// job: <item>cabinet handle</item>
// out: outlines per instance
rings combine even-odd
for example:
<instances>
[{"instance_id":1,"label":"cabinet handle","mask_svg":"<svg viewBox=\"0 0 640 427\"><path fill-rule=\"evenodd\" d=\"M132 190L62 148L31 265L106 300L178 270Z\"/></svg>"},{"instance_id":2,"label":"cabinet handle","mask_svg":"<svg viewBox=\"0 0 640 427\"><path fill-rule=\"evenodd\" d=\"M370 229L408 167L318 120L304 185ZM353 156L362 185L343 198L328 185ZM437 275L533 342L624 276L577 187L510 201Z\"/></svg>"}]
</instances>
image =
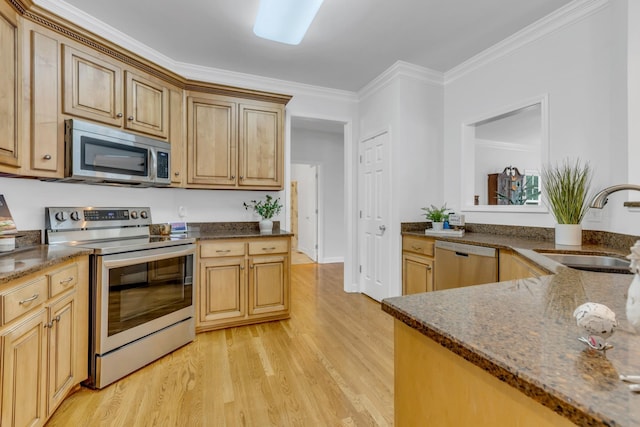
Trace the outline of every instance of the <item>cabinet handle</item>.
<instances>
[{"instance_id":1,"label":"cabinet handle","mask_svg":"<svg viewBox=\"0 0 640 427\"><path fill-rule=\"evenodd\" d=\"M53 157L49 154L47 154L43 156L43 159L46 160L51 160L52 158Z\"/></svg>"},{"instance_id":2,"label":"cabinet handle","mask_svg":"<svg viewBox=\"0 0 640 427\"><path fill-rule=\"evenodd\" d=\"M133 121L134 119L134 117L133 116L129 116L128 119L128 121Z\"/></svg>"},{"instance_id":3,"label":"cabinet handle","mask_svg":"<svg viewBox=\"0 0 640 427\"><path fill-rule=\"evenodd\" d=\"M216 250L217 253L228 253L231 251L229 250Z\"/></svg>"},{"instance_id":4,"label":"cabinet handle","mask_svg":"<svg viewBox=\"0 0 640 427\"><path fill-rule=\"evenodd\" d=\"M266 251L270 250L274 250L277 248L275 247L264 247L261 249Z\"/></svg>"},{"instance_id":5,"label":"cabinet handle","mask_svg":"<svg viewBox=\"0 0 640 427\"><path fill-rule=\"evenodd\" d=\"M33 296L20 301L19 302L20 305L36 300L39 296L39 294L34 294Z\"/></svg>"},{"instance_id":6,"label":"cabinet handle","mask_svg":"<svg viewBox=\"0 0 640 427\"><path fill-rule=\"evenodd\" d=\"M123 113L117 113L116 117L118 118L122 118L123 117Z\"/></svg>"},{"instance_id":7,"label":"cabinet handle","mask_svg":"<svg viewBox=\"0 0 640 427\"><path fill-rule=\"evenodd\" d=\"M416 251L421 251L423 248L419 246L412 246L412 249Z\"/></svg>"},{"instance_id":8,"label":"cabinet handle","mask_svg":"<svg viewBox=\"0 0 640 427\"><path fill-rule=\"evenodd\" d=\"M63 285L65 285L69 283L74 279L73 277L69 277L69 278L61 280L60 281L59 283Z\"/></svg>"}]
</instances>

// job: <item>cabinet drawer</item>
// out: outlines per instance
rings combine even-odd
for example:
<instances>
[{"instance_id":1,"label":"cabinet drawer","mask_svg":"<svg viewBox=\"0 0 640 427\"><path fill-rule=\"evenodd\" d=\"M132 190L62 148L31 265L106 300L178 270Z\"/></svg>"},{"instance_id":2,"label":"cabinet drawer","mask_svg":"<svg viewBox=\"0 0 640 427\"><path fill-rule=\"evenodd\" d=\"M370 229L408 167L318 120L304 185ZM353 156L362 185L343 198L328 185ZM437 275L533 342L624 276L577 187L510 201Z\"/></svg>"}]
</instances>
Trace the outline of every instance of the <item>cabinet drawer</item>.
<instances>
[{"instance_id":1,"label":"cabinet drawer","mask_svg":"<svg viewBox=\"0 0 640 427\"><path fill-rule=\"evenodd\" d=\"M402 247L403 251L408 251L429 256L434 256L434 239L423 238L410 236L403 236L403 243Z\"/></svg>"},{"instance_id":2,"label":"cabinet drawer","mask_svg":"<svg viewBox=\"0 0 640 427\"><path fill-rule=\"evenodd\" d=\"M284 253L288 252L289 248L289 243L288 239L262 239L249 242L249 254L252 255L268 254L277 253Z\"/></svg>"},{"instance_id":3,"label":"cabinet drawer","mask_svg":"<svg viewBox=\"0 0 640 427\"><path fill-rule=\"evenodd\" d=\"M76 286L78 282L78 266L76 263L49 274L49 282L50 298Z\"/></svg>"},{"instance_id":4,"label":"cabinet drawer","mask_svg":"<svg viewBox=\"0 0 640 427\"><path fill-rule=\"evenodd\" d=\"M47 280L45 276L41 276L34 280L12 290L2 296L2 319L3 323L7 323L28 312L33 308L37 307L47 299Z\"/></svg>"},{"instance_id":5,"label":"cabinet drawer","mask_svg":"<svg viewBox=\"0 0 640 427\"><path fill-rule=\"evenodd\" d=\"M245 253L245 243L242 241L236 241L232 242L214 242L201 244L200 249L200 257L203 258L215 257L232 256L243 256Z\"/></svg>"}]
</instances>

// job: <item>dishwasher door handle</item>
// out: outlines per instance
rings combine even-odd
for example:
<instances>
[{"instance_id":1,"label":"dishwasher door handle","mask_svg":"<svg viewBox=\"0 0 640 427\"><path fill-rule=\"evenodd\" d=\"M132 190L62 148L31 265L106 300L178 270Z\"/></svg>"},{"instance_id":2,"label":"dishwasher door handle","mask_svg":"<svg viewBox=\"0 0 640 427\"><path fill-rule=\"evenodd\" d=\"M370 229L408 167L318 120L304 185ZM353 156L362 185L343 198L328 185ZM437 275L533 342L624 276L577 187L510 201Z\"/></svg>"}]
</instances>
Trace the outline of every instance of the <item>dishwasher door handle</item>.
<instances>
[{"instance_id":1,"label":"dishwasher door handle","mask_svg":"<svg viewBox=\"0 0 640 427\"><path fill-rule=\"evenodd\" d=\"M455 254L456 256L465 257L469 257L469 254L460 252L457 252L456 250Z\"/></svg>"}]
</instances>

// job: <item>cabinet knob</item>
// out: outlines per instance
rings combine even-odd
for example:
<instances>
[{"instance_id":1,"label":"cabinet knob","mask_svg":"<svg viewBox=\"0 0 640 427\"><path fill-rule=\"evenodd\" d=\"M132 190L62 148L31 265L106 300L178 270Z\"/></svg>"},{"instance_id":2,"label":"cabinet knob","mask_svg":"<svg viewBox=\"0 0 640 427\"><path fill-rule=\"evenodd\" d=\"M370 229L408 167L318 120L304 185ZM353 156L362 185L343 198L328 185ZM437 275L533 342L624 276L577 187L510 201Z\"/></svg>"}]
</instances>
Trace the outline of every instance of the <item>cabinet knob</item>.
<instances>
[{"instance_id":1,"label":"cabinet knob","mask_svg":"<svg viewBox=\"0 0 640 427\"><path fill-rule=\"evenodd\" d=\"M433 268L429 265L426 266L427 271L433 270L431 269Z\"/></svg>"},{"instance_id":2,"label":"cabinet knob","mask_svg":"<svg viewBox=\"0 0 640 427\"><path fill-rule=\"evenodd\" d=\"M134 117L133 116L129 116L128 119L128 121L133 121L134 119Z\"/></svg>"},{"instance_id":3,"label":"cabinet knob","mask_svg":"<svg viewBox=\"0 0 640 427\"><path fill-rule=\"evenodd\" d=\"M180 173L181 172L177 171L175 172L174 173L174 174L176 177L180 175Z\"/></svg>"},{"instance_id":4,"label":"cabinet knob","mask_svg":"<svg viewBox=\"0 0 640 427\"><path fill-rule=\"evenodd\" d=\"M52 158L53 157L49 154L47 154L43 156L43 159L47 160L51 160Z\"/></svg>"},{"instance_id":5,"label":"cabinet knob","mask_svg":"<svg viewBox=\"0 0 640 427\"><path fill-rule=\"evenodd\" d=\"M123 117L123 113L117 113L116 117L118 118L122 118Z\"/></svg>"},{"instance_id":6,"label":"cabinet knob","mask_svg":"<svg viewBox=\"0 0 640 427\"><path fill-rule=\"evenodd\" d=\"M241 180L245 179L244 178L242 175L238 178Z\"/></svg>"},{"instance_id":7,"label":"cabinet knob","mask_svg":"<svg viewBox=\"0 0 640 427\"><path fill-rule=\"evenodd\" d=\"M251 263L250 268L253 269L254 267L253 263L252 265Z\"/></svg>"},{"instance_id":8,"label":"cabinet knob","mask_svg":"<svg viewBox=\"0 0 640 427\"><path fill-rule=\"evenodd\" d=\"M240 270L244 270L245 268L242 264L240 267Z\"/></svg>"},{"instance_id":9,"label":"cabinet knob","mask_svg":"<svg viewBox=\"0 0 640 427\"><path fill-rule=\"evenodd\" d=\"M235 175L231 175L231 179L235 179Z\"/></svg>"}]
</instances>

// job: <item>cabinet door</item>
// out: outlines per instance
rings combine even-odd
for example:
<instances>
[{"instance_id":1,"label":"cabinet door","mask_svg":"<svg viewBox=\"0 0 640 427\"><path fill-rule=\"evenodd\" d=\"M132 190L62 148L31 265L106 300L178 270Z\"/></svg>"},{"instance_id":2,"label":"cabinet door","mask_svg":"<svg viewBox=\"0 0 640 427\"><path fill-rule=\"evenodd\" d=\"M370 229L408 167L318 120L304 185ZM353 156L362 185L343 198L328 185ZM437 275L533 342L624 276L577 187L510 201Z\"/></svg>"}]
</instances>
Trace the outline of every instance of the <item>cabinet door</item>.
<instances>
[{"instance_id":1,"label":"cabinet door","mask_svg":"<svg viewBox=\"0 0 640 427\"><path fill-rule=\"evenodd\" d=\"M283 125L284 107L275 107L247 104L240 104L239 167L239 186L260 189L283 189Z\"/></svg>"},{"instance_id":2,"label":"cabinet door","mask_svg":"<svg viewBox=\"0 0 640 427\"><path fill-rule=\"evenodd\" d=\"M45 417L45 390L46 330L44 326L46 321L46 310L42 308L31 316L6 329L1 335L2 343L2 401L1 424L5 426L38 426L43 424Z\"/></svg>"},{"instance_id":3,"label":"cabinet door","mask_svg":"<svg viewBox=\"0 0 640 427\"><path fill-rule=\"evenodd\" d=\"M77 350L76 345L76 307L75 292L71 292L50 305L48 311L49 330L48 363L48 407L47 414L50 415L67 395L69 390L74 386L76 377L75 372Z\"/></svg>"},{"instance_id":4,"label":"cabinet door","mask_svg":"<svg viewBox=\"0 0 640 427\"><path fill-rule=\"evenodd\" d=\"M403 253L402 260L403 295L426 292L433 291L433 270L434 262L432 258Z\"/></svg>"},{"instance_id":5,"label":"cabinet door","mask_svg":"<svg viewBox=\"0 0 640 427\"><path fill-rule=\"evenodd\" d=\"M185 128L184 103L184 98L183 91L175 88L170 89L170 110L169 141L171 145L171 182L176 186L183 186L186 179L186 142L184 132Z\"/></svg>"},{"instance_id":6,"label":"cabinet door","mask_svg":"<svg viewBox=\"0 0 640 427\"><path fill-rule=\"evenodd\" d=\"M535 277L539 277L546 274L543 270L519 257L514 254L504 250L500 250L499 255L499 280L502 281L515 280Z\"/></svg>"},{"instance_id":7,"label":"cabinet door","mask_svg":"<svg viewBox=\"0 0 640 427\"><path fill-rule=\"evenodd\" d=\"M188 158L187 162L188 178L188 184L201 184L213 186L234 187L236 183L236 170L237 164L236 103L206 98L188 97L187 146Z\"/></svg>"},{"instance_id":8,"label":"cabinet door","mask_svg":"<svg viewBox=\"0 0 640 427\"><path fill-rule=\"evenodd\" d=\"M280 312L286 313L289 309L289 259L287 255L276 255L272 256L262 256L250 257L249 262L250 271L249 278L249 316L253 315L274 314Z\"/></svg>"},{"instance_id":9,"label":"cabinet door","mask_svg":"<svg viewBox=\"0 0 640 427\"><path fill-rule=\"evenodd\" d=\"M160 81L143 77L130 71L125 72L126 86L126 113L125 128L132 130L149 134L161 138L166 139L168 135L169 115L169 88Z\"/></svg>"},{"instance_id":10,"label":"cabinet door","mask_svg":"<svg viewBox=\"0 0 640 427\"><path fill-rule=\"evenodd\" d=\"M63 93L63 112L72 115L89 119L116 126L122 126L122 70L116 64L78 50L67 45L63 45L64 68Z\"/></svg>"},{"instance_id":11,"label":"cabinet door","mask_svg":"<svg viewBox=\"0 0 640 427\"><path fill-rule=\"evenodd\" d=\"M24 92L29 95L25 100L25 113L30 116L31 123L28 130L28 141L29 163L24 165L27 175L47 177L62 177L64 172L64 156L63 129L58 123L59 109L61 104L60 75L61 64L60 59L60 43L51 33L39 28L35 24L25 23L25 29L29 31L24 33L29 42L25 56L25 81L29 82L30 90Z\"/></svg>"},{"instance_id":12,"label":"cabinet door","mask_svg":"<svg viewBox=\"0 0 640 427\"><path fill-rule=\"evenodd\" d=\"M19 113L18 102L19 84L18 31L15 11L3 1L0 5L0 164L12 167L20 167L19 156L18 115ZM2 171L11 171L12 168L1 168Z\"/></svg>"},{"instance_id":13,"label":"cabinet door","mask_svg":"<svg viewBox=\"0 0 640 427\"><path fill-rule=\"evenodd\" d=\"M208 259L200 262L200 272L198 292L199 310L198 325L210 326L244 318L246 314L246 285L245 262L244 258L224 258Z\"/></svg>"}]
</instances>

